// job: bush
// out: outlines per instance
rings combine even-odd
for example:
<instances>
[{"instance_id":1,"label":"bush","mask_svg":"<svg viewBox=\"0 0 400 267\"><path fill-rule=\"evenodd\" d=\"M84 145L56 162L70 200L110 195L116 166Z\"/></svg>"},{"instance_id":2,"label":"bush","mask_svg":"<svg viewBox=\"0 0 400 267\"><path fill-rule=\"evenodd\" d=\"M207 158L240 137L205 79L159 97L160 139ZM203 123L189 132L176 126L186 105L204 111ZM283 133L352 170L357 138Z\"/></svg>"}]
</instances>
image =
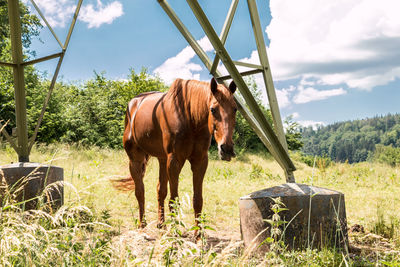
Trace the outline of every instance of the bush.
<instances>
[{"instance_id":1,"label":"bush","mask_svg":"<svg viewBox=\"0 0 400 267\"><path fill-rule=\"evenodd\" d=\"M378 162L387 164L391 166L395 166L400 164L400 148L392 147L392 145L386 146L377 143L375 151L372 155L372 160Z\"/></svg>"},{"instance_id":2,"label":"bush","mask_svg":"<svg viewBox=\"0 0 400 267\"><path fill-rule=\"evenodd\" d=\"M101 147L118 148L122 147L122 136L124 128L124 122L126 107L129 101L135 96L143 92L165 90L166 86L157 78L150 76L144 68L139 74L132 70L127 80L110 80L106 78L104 73L99 74L95 72L95 78L87 81L82 85L67 84L61 83L57 84L47 109L37 139L38 142L50 143L58 141L69 143L77 143L83 145L95 145ZM35 90L27 98L29 109L28 114L30 115L29 122L31 132L40 113L42 103L45 96L43 88L49 83L44 79L41 85L37 86Z\"/></svg>"},{"instance_id":3,"label":"bush","mask_svg":"<svg viewBox=\"0 0 400 267\"><path fill-rule=\"evenodd\" d=\"M332 161L329 157L325 156L314 156L305 154L301 152L299 152L294 155L294 158L302 162L311 167L314 167L314 163L315 163L315 167L322 169L324 169L330 166L332 162Z\"/></svg>"}]
</instances>

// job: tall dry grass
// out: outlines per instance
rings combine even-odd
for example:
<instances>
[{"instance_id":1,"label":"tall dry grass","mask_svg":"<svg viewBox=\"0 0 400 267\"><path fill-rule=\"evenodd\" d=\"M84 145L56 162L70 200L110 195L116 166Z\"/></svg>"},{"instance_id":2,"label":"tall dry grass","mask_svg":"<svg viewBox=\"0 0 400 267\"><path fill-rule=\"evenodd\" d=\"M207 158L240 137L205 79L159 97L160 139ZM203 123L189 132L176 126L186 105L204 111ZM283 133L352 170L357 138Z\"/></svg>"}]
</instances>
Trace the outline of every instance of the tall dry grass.
<instances>
[{"instance_id":1,"label":"tall dry grass","mask_svg":"<svg viewBox=\"0 0 400 267\"><path fill-rule=\"evenodd\" d=\"M92 148L81 148L65 145L35 146L30 159L36 162L46 162L54 159L52 164L64 168L64 180L69 185L64 188L65 205L53 214L43 208L38 211L24 211L14 207L1 213L0 265L45 266L61 265L132 266L137 265L164 266L169 264L177 266L195 265L214 266L300 265L327 266L378 264L397 264L400 260L396 253L400 245L399 208L400 176L399 169L379 164L371 163L322 165L314 170L294 158L298 170L295 174L297 182L307 183L340 191L345 194L347 217L349 226L357 223L363 225L367 232L378 235L384 239L370 241L376 243L385 241L393 247L384 251L375 251L353 257L331 250L290 251L284 250L278 255L272 251L261 257L254 257L244 251L240 239L238 199L242 196L257 190L284 183L283 172L268 154L241 154L231 162L223 162L216 159L216 155L212 153L204 184L204 212L206 216L205 225L209 227L202 242L195 242L191 229L194 224L194 219L191 202L192 186L190 166L186 164L181 172L179 190L181 198L180 211L162 231L156 228L157 211L156 190L158 167L157 160L150 160L145 178L146 198L146 217L149 224L145 230L137 229L138 208L134 193L122 193L115 190L108 180L128 176L128 163L123 151ZM16 154L7 146L0 149L0 165L17 161ZM355 241L365 244L363 235Z\"/></svg>"}]
</instances>

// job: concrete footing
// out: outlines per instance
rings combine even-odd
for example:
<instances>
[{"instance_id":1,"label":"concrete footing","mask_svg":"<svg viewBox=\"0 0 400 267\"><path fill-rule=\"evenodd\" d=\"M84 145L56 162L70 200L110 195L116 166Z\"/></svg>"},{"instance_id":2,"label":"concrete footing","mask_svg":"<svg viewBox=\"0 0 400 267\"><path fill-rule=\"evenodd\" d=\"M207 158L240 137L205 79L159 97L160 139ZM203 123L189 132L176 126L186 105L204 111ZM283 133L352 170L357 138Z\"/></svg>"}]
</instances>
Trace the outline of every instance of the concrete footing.
<instances>
[{"instance_id":1,"label":"concrete footing","mask_svg":"<svg viewBox=\"0 0 400 267\"><path fill-rule=\"evenodd\" d=\"M265 221L272 218L274 213L271 209L273 202L272 198L280 197L288 210L282 211L279 213L281 221L291 222L280 226L283 233L282 240L290 249L314 248L331 247L344 248L348 243L344 194L331 190L303 184L288 183L255 192L240 198L239 202L241 231L244 242L246 247L253 247L262 252L268 251L269 245L266 243L260 246L259 245L270 236L271 225Z\"/></svg>"},{"instance_id":2,"label":"concrete footing","mask_svg":"<svg viewBox=\"0 0 400 267\"><path fill-rule=\"evenodd\" d=\"M0 166L0 181L4 186L4 180L9 189L6 189L3 185L0 191L0 203L4 205L4 201L10 193L14 195L13 198L18 202L24 202L20 205L26 209L33 209L37 208L38 200L36 197L42 195L44 189L47 188L43 195L44 195L44 202L51 204L52 208L60 207L63 203L63 187L61 183L55 184L57 182L63 181L63 169L59 167L39 164L40 163L21 162Z\"/></svg>"}]
</instances>

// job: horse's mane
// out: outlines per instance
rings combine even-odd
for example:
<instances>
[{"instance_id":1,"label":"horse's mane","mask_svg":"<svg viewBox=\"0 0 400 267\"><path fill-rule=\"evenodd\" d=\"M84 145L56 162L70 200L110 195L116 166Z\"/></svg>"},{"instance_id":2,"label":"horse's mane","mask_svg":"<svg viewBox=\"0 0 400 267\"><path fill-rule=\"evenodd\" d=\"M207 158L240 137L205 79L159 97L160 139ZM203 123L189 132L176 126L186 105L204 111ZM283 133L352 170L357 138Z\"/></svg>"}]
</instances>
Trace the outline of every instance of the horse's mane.
<instances>
[{"instance_id":1,"label":"horse's mane","mask_svg":"<svg viewBox=\"0 0 400 267\"><path fill-rule=\"evenodd\" d=\"M176 79L172 84L165 98L171 101L175 101L180 107L184 109L194 123L200 123L205 119L208 114L208 112L212 94L211 95L210 84L207 82L192 80L188 80Z\"/></svg>"}]
</instances>

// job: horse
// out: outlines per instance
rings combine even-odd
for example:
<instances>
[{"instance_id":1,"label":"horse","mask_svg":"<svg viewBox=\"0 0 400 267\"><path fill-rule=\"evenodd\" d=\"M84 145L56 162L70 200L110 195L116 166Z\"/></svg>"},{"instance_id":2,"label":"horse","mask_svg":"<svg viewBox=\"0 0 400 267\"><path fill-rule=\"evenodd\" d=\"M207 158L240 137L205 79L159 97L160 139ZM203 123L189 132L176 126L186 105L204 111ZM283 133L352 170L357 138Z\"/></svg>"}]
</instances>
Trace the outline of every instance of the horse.
<instances>
[{"instance_id":1,"label":"horse","mask_svg":"<svg viewBox=\"0 0 400 267\"><path fill-rule=\"evenodd\" d=\"M165 221L164 208L164 202L167 195L167 183L169 183L170 191L169 209L173 210L172 204L178 197L178 188L179 174L186 160L190 162L193 175L193 204L196 226L203 207L202 187L203 181L208 164L208 152L213 134L218 145L219 156L223 160L230 161L235 155L232 137L234 129L237 108L233 95L236 89L235 82L231 82L228 88L218 83L213 77L210 82L176 79L166 93L158 92L151 92L143 93L133 98L128 104L125 119L125 128L123 136L123 145L129 159L129 168L131 176L127 179L121 179L128 183L134 182L134 188L139 207L139 227L145 227L145 190L143 180L149 156L157 157L159 164L159 180L157 188L158 210L158 228L162 227Z\"/></svg>"}]
</instances>

